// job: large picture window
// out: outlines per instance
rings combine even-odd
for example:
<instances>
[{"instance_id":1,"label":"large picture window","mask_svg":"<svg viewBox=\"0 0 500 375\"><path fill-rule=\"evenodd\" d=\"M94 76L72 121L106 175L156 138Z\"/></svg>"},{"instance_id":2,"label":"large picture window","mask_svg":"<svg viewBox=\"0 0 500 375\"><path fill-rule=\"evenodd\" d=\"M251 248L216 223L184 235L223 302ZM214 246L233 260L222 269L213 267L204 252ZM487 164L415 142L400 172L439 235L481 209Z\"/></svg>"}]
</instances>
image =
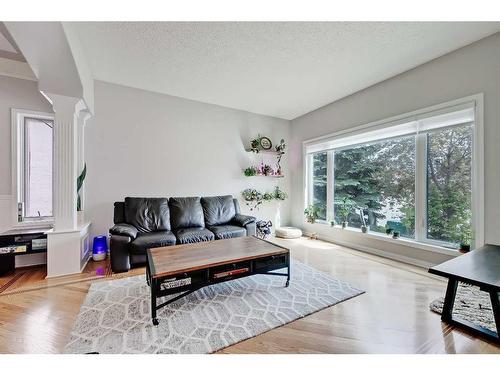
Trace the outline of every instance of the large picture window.
<instances>
[{"instance_id":1,"label":"large picture window","mask_svg":"<svg viewBox=\"0 0 500 375\"><path fill-rule=\"evenodd\" d=\"M310 186L308 204L316 204L320 213L318 221L344 223L352 230L357 230L364 226L373 234L385 234L389 228L408 240L456 249L461 242L468 242L474 247L478 231L477 227L482 211L477 205L480 200L473 186L479 188L483 185L478 179L479 151L477 141L476 104L470 101L465 103L430 111L423 110L421 114L360 128L350 133L341 134L305 145Z\"/></svg>"}]
</instances>

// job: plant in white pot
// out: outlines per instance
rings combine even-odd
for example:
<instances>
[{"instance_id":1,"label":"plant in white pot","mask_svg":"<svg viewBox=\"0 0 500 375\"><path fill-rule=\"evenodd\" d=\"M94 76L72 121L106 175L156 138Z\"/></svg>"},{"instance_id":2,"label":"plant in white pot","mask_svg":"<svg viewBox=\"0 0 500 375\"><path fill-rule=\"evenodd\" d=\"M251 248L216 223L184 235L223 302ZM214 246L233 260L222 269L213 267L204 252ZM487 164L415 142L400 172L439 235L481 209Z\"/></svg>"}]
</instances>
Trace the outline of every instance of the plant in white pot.
<instances>
[{"instance_id":1,"label":"plant in white pot","mask_svg":"<svg viewBox=\"0 0 500 375\"><path fill-rule=\"evenodd\" d=\"M77 220L78 224L82 224L84 221L84 214L81 195L81 190L83 186L84 181L86 177L87 168L85 163L82 171L78 177L77 180Z\"/></svg>"}]
</instances>

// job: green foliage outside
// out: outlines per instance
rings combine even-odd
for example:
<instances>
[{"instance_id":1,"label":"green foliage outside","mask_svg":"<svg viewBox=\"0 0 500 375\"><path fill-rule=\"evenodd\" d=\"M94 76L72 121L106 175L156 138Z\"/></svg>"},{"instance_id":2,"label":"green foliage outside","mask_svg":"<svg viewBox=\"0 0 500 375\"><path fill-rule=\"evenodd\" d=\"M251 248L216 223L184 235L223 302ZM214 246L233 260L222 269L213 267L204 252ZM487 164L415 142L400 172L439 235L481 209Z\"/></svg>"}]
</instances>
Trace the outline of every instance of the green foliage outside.
<instances>
[{"instance_id":1,"label":"green foliage outside","mask_svg":"<svg viewBox=\"0 0 500 375\"><path fill-rule=\"evenodd\" d=\"M361 211L370 230L385 233L386 227L391 227L405 237L415 237L415 136L409 136L336 151L334 155L334 210L336 223L344 221L345 201L350 211L347 215L349 226L360 228L363 221L360 216ZM439 131L427 134L427 184L428 238L451 243L471 242L471 168L472 134L471 127L467 125ZM313 155L313 202L319 209L318 218L326 221L326 186L327 156L326 152ZM392 212L392 219L387 217L388 212Z\"/></svg>"}]
</instances>

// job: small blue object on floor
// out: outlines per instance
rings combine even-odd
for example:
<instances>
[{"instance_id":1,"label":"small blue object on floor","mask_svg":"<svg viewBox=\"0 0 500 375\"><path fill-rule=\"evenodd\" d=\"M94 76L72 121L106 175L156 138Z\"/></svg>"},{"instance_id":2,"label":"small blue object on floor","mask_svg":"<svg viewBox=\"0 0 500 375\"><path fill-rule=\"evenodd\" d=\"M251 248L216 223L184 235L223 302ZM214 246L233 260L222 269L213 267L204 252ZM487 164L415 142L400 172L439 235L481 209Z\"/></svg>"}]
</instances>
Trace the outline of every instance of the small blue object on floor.
<instances>
[{"instance_id":1,"label":"small blue object on floor","mask_svg":"<svg viewBox=\"0 0 500 375\"><path fill-rule=\"evenodd\" d=\"M107 255L108 248L107 241L107 236L103 235L102 236L98 236L94 237L93 242L93 260L96 261L101 261L105 259Z\"/></svg>"}]
</instances>

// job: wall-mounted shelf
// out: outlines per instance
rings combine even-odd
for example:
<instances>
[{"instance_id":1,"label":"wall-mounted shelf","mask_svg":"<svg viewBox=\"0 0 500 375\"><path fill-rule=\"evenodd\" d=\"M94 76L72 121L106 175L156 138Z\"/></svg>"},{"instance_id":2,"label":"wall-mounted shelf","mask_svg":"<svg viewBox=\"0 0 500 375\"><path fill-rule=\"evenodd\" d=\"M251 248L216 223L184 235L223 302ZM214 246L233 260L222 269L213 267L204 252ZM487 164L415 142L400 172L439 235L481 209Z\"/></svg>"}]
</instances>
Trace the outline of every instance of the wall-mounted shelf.
<instances>
[{"instance_id":1,"label":"wall-mounted shelf","mask_svg":"<svg viewBox=\"0 0 500 375\"><path fill-rule=\"evenodd\" d=\"M246 152L252 153L257 155L260 154L265 154L278 155L279 153L278 151L272 150L259 150L259 152L258 153L251 150L252 149L247 149Z\"/></svg>"},{"instance_id":2,"label":"wall-mounted shelf","mask_svg":"<svg viewBox=\"0 0 500 375\"><path fill-rule=\"evenodd\" d=\"M286 176L282 175L268 175L256 174L258 175L250 176L245 176L248 177L260 177L277 178L283 178Z\"/></svg>"}]
</instances>

